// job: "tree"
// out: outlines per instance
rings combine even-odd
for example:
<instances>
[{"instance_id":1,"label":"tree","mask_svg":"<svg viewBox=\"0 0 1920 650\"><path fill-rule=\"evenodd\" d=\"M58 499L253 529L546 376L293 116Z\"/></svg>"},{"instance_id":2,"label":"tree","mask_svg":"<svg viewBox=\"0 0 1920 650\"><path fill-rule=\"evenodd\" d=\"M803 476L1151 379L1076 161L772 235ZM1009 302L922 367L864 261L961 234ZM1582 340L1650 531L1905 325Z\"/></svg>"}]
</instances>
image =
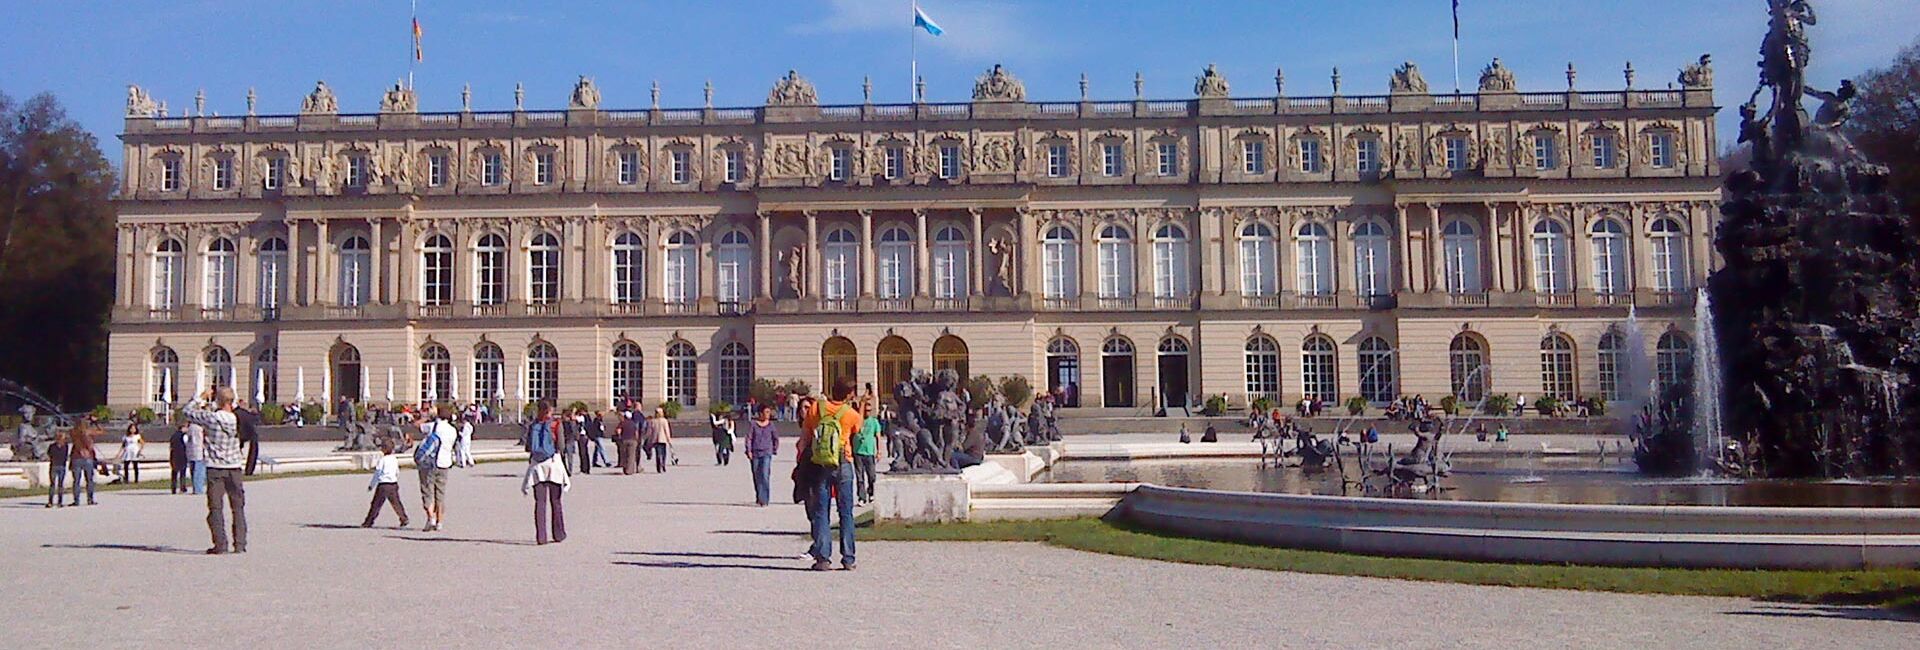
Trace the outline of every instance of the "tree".
<instances>
[{"instance_id":1,"label":"tree","mask_svg":"<svg viewBox=\"0 0 1920 650\"><path fill-rule=\"evenodd\" d=\"M0 375L27 385L70 410L90 408L103 399L106 367L106 335L114 293L115 224L111 200L116 180L94 137L72 120L54 97L43 94L19 104L0 91Z\"/></svg>"},{"instance_id":2,"label":"tree","mask_svg":"<svg viewBox=\"0 0 1920 650\"><path fill-rule=\"evenodd\" d=\"M1920 41L1900 51L1888 66L1868 71L1854 82L1859 91L1847 130L1856 147L1871 161L1888 166L1891 173L1890 188L1908 211L1920 210Z\"/></svg>"}]
</instances>

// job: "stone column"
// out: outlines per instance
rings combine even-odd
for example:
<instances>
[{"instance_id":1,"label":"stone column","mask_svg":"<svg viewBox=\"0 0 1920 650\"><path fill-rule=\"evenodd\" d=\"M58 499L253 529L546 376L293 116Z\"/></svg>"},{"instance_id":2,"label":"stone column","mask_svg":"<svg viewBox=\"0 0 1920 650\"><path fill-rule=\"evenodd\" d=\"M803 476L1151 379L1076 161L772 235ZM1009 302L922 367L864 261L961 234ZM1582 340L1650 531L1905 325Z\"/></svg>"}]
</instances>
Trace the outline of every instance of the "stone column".
<instances>
[{"instance_id":1,"label":"stone column","mask_svg":"<svg viewBox=\"0 0 1920 650\"><path fill-rule=\"evenodd\" d=\"M137 240L137 236L131 227L121 226L116 229L117 260L116 305L129 309L134 303L137 268L137 253L140 249Z\"/></svg>"},{"instance_id":2,"label":"stone column","mask_svg":"<svg viewBox=\"0 0 1920 650\"><path fill-rule=\"evenodd\" d=\"M969 295L985 295L986 291L984 280L984 266L987 262L985 252L983 212L980 208L969 208L971 223L970 239L972 250L969 262Z\"/></svg>"},{"instance_id":3,"label":"stone column","mask_svg":"<svg viewBox=\"0 0 1920 650\"><path fill-rule=\"evenodd\" d=\"M1351 261L1355 255L1350 251L1351 242L1350 229L1352 224L1350 220L1343 221L1337 210L1332 213L1329 223L1331 242L1331 262L1335 280L1334 289L1336 296L1354 294L1356 284Z\"/></svg>"},{"instance_id":4,"label":"stone column","mask_svg":"<svg viewBox=\"0 0 1920 650\"><path fill-rule=\"evenodd\" d=\"M799 293L804 296L817 298L820 294L814 289L821 286L820 279L820 273L822 266L819 259L820 254L823 249L819 241L817 212L811 210L804 210L807 242L803 245L806 252L804 259L806 270L804 281L806 285Z\"/></svg>"},{"instance_id":5,"label":"stone column","mask_svg":"<svg viewBox=\"0 0 1920 650\"><path fill-rule=\"evenodd\" d=\"M1646 227L1649 221L1645 205L1633 202L1629 207L1626 226L1629 232L1629 249L1626 257L1631 261L1630 274L1633 292L1650 291L1654 288L1650 241L1646 234Z\"/></svg>"},{"instance_id":6,"label":"stone column","mask_svg":"<svg viewBox=\"0 0 1920 650\"><path fill-rule=\"evenodd\" d=\"M1397 267L1395 275L1399 282L1398 292L1415 292L1414 249L1412 241L1408 211L1408 204L1396 203L1394 207L1396 219L1394 237L1395 246L1394 262Z\"/></svg>"},{"instance_id":7,"label":"stone column","mask_svg":"<svg viewBox=\"0 0 1920 650\"><path fill-rule=\"evenodd\" d=\"M1426 203L1430 218L1427 246L1428 250L1428 277L1427 287L1430 293L1446 292L1446 270L1442 244L1442 217L1438 203Z\"/></svg>"},{"instance_id":8,"label":"stone column","mask_svg":"<svg viewBox=\"0 0 1920 650\"><path fill-rule=\"evenodd\" d=\"M717 239L725 229L725 225L712 218L708 218L700 236L696 237L697 245L696 269L695 274L698 278L697 290L693 298L695 303L717 302L719 294L717 263L714 253L717 248Z\"/></svg>"},{"instance_id":9,"label":"stone column","mask_svg":"<svg viewBox=\"0 0 1920 650\"><path fill-rule=\"evenodd\" d=\"M528 250L525 239L531 234L525 224L517 219L509 219L503 256L504 298L509 303L525 303L528 296L528 279L520 273L527 262ZM478 269L476 253L468 243L470 238L476 235L470 228L466 219L456 222L456 234L454 238L454 301L458 304L469 304L477 302L478 298L472 290L478 279Z\"/></svg>"},{"instance_id":10,"label":"stone column","mask_svg":"<svg viewBox=\"0 0 1920 650\"><path fill-rule=\"evenodd\" d=\"M1716 234L1713 204L1696 202L1688 204L1687 211L1691 222L1687 229L1690 250L1687 268L1690 288L1703 288L1714 266L1714 257L1716 251L1712 244Z\"/></svg>"},{"instance_id":11,"label":"stone column","mask_svg":"<svg viewBox=\"0 0 1920 650\"><path fill-rule=\"evenodd\" d=\"M1243 263L1239 244L1240 238L1240 230L1243 226L1241 220L1235 218L1237 208L1217 209L1214 218L1220 222L1220 295L1240 296L1244 294L1244 285L1241 268Z\"/></svg>"},{"instance_id":12,"label":"stone column","mask_svg":"<svg viewBox=\"0 0 1920 650\"><path fill-rule=\"evenodd\" d=\"M775 259L772 254L772 233L770 212L758 212L758 262L758 274L759 282L756 288L756 295L763 300L771 299L773 295L772 282Z\"/></svg>"},{"instance_id":13,"label":"stone column","mask_svg":"<svg viewBox=\"0 0 1920 650\"><path fill-rule=\"evenodd\" d=\"M1497 204L1488 200L1482 204L1486 214L1486 226L1482 229L1487 233L1486 242L1489 273L1485 274L1492 279L1487 286L1491 292L1505 292L1514 290L1508 282L1510 256L1504 236L1505 224L1501 223Z\"/></svg>"},{"instance_id":14,"label":"stone column","mask_svg":"<svg viewBox=\"0 0 1920 650\"><path fill-rule=\"evenodd\" d=\"M281 296L282 307L308 305L304 290L307 276L301 271L305 255L303 244L300 237L301 225L299 221L290 218L285 220L288 243L288 248L285 264L286 268L281 271L285 278L286 295Z\"/></svg>"},{"instance_id":15,"label":"stone column","mask_svg":"<svg viewBox=\"0 0 1920 650\"><path fill-rule=\"evenodd\" d=\"M395 245L395 266L397 272L393 281L393 304L419 303L419 297L416 286L418 274L418 252L415 247L417 238L416 229L409 218L403 217L395 223L398 227Z\"/></svg>"},{"instance_id":16,"label":"stone column","mask_svg":"<svg viewBox=\"0 0 1920 650\"><path fill-rule=\"evenodd\" d=\"M914 285L914 297L925 297L930 295L930 259L928 218L927 209L915 209L915 245L914 254L915 260L913 272L915 280Z\"/></svg>"},{"instance_id":17,"label":"stone column","mask_svg":"<svg viewBox=\"0 0 1920 650\"><path fill-rule=\"evenodd\" d=\"M1076 248L1079 252L1077 261L1080 284L1078 295L1083 299L1083 306L1096 305L1099 294L1100 281L1098 221L1083 211L1075 211L1074 216L1079 235Z\"/></svg>"},{"instance_id":18,"label":"stone column","mask_svg":"<svg viewBox=\"0 0 1920 650\"><path fill-rule=\"evenodd\" d=\"M1133 221L1135 256L1134 274L1135 278L1133 298L1137 304L1150 304L1155 291L1155 281L1157 273L1157 261L1153 253L1152 231L1154 226L1149 219L1136 212Z\"/></svg>"},{"instance_id":19,"label":"stone column","mask_svg":"<svg viewBox=\"0 0 1920 650\"><path fill-rule=\"evenodd\" d=\"M1298 273L1296 256L1298 252L1295 240L1295 225L1292 212L1284 209L1275 212L1276 216L1275 228L1276 232L1275 251L1276 277L1278 290L1282 294L1290 294L1298 291Z\"/></svg>"},{"instance_id":20,"label":"stone column","mask_svg":"<svg viewBox=\"0 0 1920 650\"><path fill-rule=\"evenodd\" d=\"M586 281L586 254L584 224L580 218L567 218L563 223L561 238L562 290L562 299L567 302L577 303L583 300Z\"/></svg>"},{"instance_id":21,"label":"stone column","mask_svg":"<svg viewBox=\"0 0 1920 650\"><path fill-rule=\"evenodd\" d=\"M310 292L314 304L331 305L338 303L332 289L330 255L330 224L327 219L315 220L316 232L312 269L309 280Z\"/></svg>"},{"instance_id":22,"label":"stone column","mask_svg":"<svg viewBox=\"0 0 1920 650\"><path fill-rule=\"evenodd\" d=\"M386 259L388 251L384 236L384 219L379 217L368 218L370 234L370 304L384 304Z\"/></svg>"},{"instance_id":23,"label":"stone column","mask_svg":"<svg viewBox=\"0 0 1920 650\"><path fill-rule=\"evenodd\" d=\"M1568 207L1569 248L1568 252L1571 263L1570 287L1576 290L1592 290L1587 285L1591 281L1592 271L1592 247L1587 224L1577 216L1576 211ZM1532 207L1522 203L1522 209Z\"/></svg>"},{"instance_id":24,"label":"stone column","mask_svg":"<svg viewBox=\"0 0 1920 650\"><path fill-rule=\"evenodd\" d=\"M861 243L859 264L860 274L859 296L863 298L872 298L875 294L876 281L875 274L875 249L872 210L863 208L857 211L860 218L861 236Z\"/></svg>"},{"instance_id":25,"label":"stone column","mask_svg":"<svg viewBox=\"0 0 1920 650\"><path fill-rule=\"evenodd\" d=\"M251 307L257 304L258 268L257 238L250 227L242 227L237 236L236 250L234 259L235 269L235 306Z\"/></svg>"},{"instance_id":26,"label":"stone column","mask_svg":"<svg viewBox=\"0 0 1920 650\"><path fill-rule=\"evenodd\" d=\"M1010 289L1009 293L1013 295L1034 295L1042 292L1043 284L1035 279L1038 277L1038 256L1034 254L1038 249L1037 234L1037 216L1028 207L1017 208L1016 226L1018 229L1016 242L1019 246L1016 252L1016 263L1012 267L1019 270L1018 277L1007 279ZM1075 246L1084 253L1084 246Z\"/></svg>"},{"instance_id":27,"label":"stone column","mask_svg":"<svg viewBox=\"0 0 1920 650\"><path fill-rule=\"evenodd\" d=\"M1195 253L1190 264L1198 281L1192 287L1196 295L1210 294L1217 295L1222 292L1223 285L1221 274L1223 266L1220 262L1219 243L1222 239L1222 213L1218 209L1206 211L1192 211L1191 225L1196 235L1193 242Z\"/></svg>"}]
</instances>

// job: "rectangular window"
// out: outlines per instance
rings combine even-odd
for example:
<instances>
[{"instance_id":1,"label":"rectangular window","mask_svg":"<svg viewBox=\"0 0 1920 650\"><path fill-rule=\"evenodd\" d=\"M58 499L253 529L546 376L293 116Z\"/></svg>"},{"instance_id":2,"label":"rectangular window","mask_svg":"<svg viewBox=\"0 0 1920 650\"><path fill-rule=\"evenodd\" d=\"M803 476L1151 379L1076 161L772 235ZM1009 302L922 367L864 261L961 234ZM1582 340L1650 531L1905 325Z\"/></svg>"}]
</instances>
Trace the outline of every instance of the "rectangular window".
<instances>
[{"instance_id":1,"label":"rectangular window","mask_svg":"<svg viewBox=\"0 0 1920 650\"><path fill-rule=\"evenodd\" d=\"M1299 143L1299 169L1304 173L1320 173L1322 169L1320 154L1320 141L1316 139L1301 139Z\"/></svg>"},{"instance_id":2,"label":"rectangular window","mask_svg":"<svg viewBox=\"0 0 1920 650\"><path fill-rule=\"evenodd\" d=\"M282 187L286 166L286 157L272 157L267 159L265 178L261 179L263 189L270 190L277 190Z\"/></svg>"},{"instance_id":3,"label":"rectangular window","mask_svg":"<svg viewBox=\"0 0 1920 650\"><path fill-rule=\"evenodd\" d=\"M621 151L618 155L616 182L621 185L632 185L637 183L639 166L639 155L637 151Z\"/></svg>"},{"instance_id":4,"label":"rectangular window","mask_svg":"<svg viewBox=\"0 0 1920 650\"><path fill-rule=\"evenodd\" d=\"M737 149L725 149L723 153L723 181L727 183L739 183L742 179L741 151Z\"/></svg>"},{"instance_id":5,"label":"rectangular window","mask_svg":"<svg viewBox=\"0 0 1920 650\"><path fill-rule=\"evenodd\" d=\"M498 152L484 154L482 158L482 168L481 181L483 185L491 187L501 185L504 181L504 170L502 156Z\"/></svg>"},{"instance_id":6,"label":"rectangular window","mask_svg":"<svg viewBox=\"0 0 1920 650\"><path fill-rule=\"evenodd\" d=\"M1356 170L1360 173L1374 173L1379 171L1379 139L1367 138L1356 141Z\"/></svg>"},{"instance_id":7,"label":"rectangular window","mask_svg":"<svg viewBox=\"0 0 1920 650\"><path fill-rule=\"evenodd\" d=\"M1243 141L1242 146L1242 152L1243 174L1264 174L1266 169L1266 159L1265 143L1257 141Z\"/></svg>"},{"instance_id":8,"label":"rectangular window","mask_svg":"<svg viewBox=\"0 0 1920 650\"><path fill-rule=\"evenodd\" d=\"M829 162L828 179L832 181L846 181L850 176L850 151L843 147L831 147L829 151Z\"/></svg>"},{"instance_id":9,"label":"rectangular window","mask_svg":"<svg viewBox=\"0 0 1920 650\"><path fill-rule=\"evenodd\" d=\"M1179 175L1178 160L1178 148L1175 142L1160 142L1157 147L1158 153L1158 175L1162 177L1173 177Z\"/></svg>"},{"instance_id":10,"label":"rectangular window","mask_svg":"<svg viewBox=\"0 0 1920 650\"><path fill-rule=\"evenodd\" d=\"M554 154L550 152L536 153L533 160L534 166L533 181L535 185L548 185L553 183Z\"/></svg>"},{"instance_id":11,"label":"rectangular window","mask_svg":"<svg viewBox=\"0 0 1920 650\"><path fill-rule=\"evenodd\" d=\"M1064 178L1070 174L1070 152L1067 145L1061 144L1048 145L1047 156L1047 176L1054 178Z\"/></svg>"},{"instance_id":12,"label":"rectangular window","mask_svg":"<svg viewBox=\"0 0 1920 650\"><path fill-rule=\"evenodd\" d=\"M690 152L684 149L670 152L670 182L674 184L685 184L689 182L690 176Z\"/></svg>"},{"instance_id":13,"label":"rectangular window","mask_svg":"<svg viewBox=\"0 0 1920 650\"><path fill-rule=\"evenodd\" d=\"M1534 165L1536 169L1545 170L1551 170L1557 168L1558 155L1555 139L1550 135L1536 135L1533 139L1533 145Z\"/></svg>"},{"instance_id":14,"label":"rectangular window","mask_svg":"<svg viewBox=\"0 0 1920 650\"><path fill-rule=\"evenodd\" d=\"M1615 136L1608 134L1593 135L1593 166L1598 169L1611 169L1615 167L1617 158L1616 143Z\"/></svg>"},{"instance_id":15,"label":"rectangular window","mask_svg":"<svg viewBox=\"0 0 1920 650\"><path fill-rule=\"evenodd\" d=\"M1450 137L1445 139L1445 162L1447 171L1463 171L1467 169L1470 157L1466 138Z\"/></svg>"},{"instance_id":16,"label":"rectangular window","mask_svg":"<svg viewBox=\"0 0 1920 650\"><path fill-rule=\"evenodd\" d=\"M905 152L903 147L886 147L884 155L884 177L888 180L896 180L905 176L904 169Z\"/></svg>"},{"instance_id":17,"label":"rectangular window","mask_svg":"<svg viewBox=\"0 0 1920 650\"><path fill-rule=\"evenodd\" d=\"M159 183L160 191L169 192L177 191L180 187L180 162L178 158L167 158L162 161Z\"/></svg>"},{"instance_id":18,"label":"rectangular window","mask_svg":"<svg viewBox=\"0 0 1920 650\"><path fill-rule=\"evenodd\" d=\"M366 156L356 155L348 158L345 182L346 187L361 188L365 187L369 184L368 164L369 160Z\"/></svg>"},{"instance_id":19,"label":"rectangular window","mask_svg":"<svg viewBox=\"0 0 1920 650\"><path fill-rule=\"evenodd\" d=\"M1124 145L1118 144L1104 144L1102 148L1102 165L1103 175L1109 177L1118 177L1125 173Z\"/></svg>"},{"instance_id":20,"label":"rectangular window","mask_svg":"<svg viewBox=\"0 0 1920 650\"><path fill-rule=\"evenodd\" d=\"M430 187L443 187L447 184L449 171L448 166L449 160L446 154L433 154L428 157L428 183Z\"/></svg>"},{"instance_id":21,"label":"rectangular window","mask_svg":"<svg viewBox=\"0 0 1920 650\"><path fill-rule=\"evenodd\" d=\"M943 145L938 148L939 156L940 177L944 179L957 179L961 174L961 164L960 147L953 145Z\"/></svg>"},{"instance_id":22,"label":"rectangular window","mask_svg":"<svg viewBox=\"0 0 1920 650\"><path fill-rule=\"evenodd\" d=\"M1651 136L1650 149L1652 167L1667 169L1674 167L1673 145L1674 139L1672 134L1664 133L1656 133Z\"/></svg>"},{"instance_id":23,"label":"rectangular window","mask_svg":"<svg viewBox=\"0 0 1920 650\"><path fill-rule=\"evenodd\" d=\"M215 161L213 171L212 188L217 191L224 191L232 188L233 163L230 158L222 158Z\"/></svg>"}]
</instances>

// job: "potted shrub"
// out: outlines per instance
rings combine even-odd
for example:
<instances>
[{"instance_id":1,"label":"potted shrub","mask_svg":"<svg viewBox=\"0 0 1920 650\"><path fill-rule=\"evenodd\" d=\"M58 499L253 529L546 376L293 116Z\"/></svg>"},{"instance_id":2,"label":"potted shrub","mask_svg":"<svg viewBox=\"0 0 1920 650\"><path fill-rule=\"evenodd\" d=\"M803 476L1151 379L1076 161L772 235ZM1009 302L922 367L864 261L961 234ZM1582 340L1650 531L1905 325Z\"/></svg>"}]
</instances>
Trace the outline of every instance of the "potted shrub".
<instances>
[{"instance_id":1,"label":"potted shrub","mask_svg":"<svg viewBox=\"0 0 1920 650\"><path fill-rule=\"evenodd\" d=\"M568 404L567 408L575 411L576 412L588 412L591 410L588 404L583 401L576 400Z\"/></svg>"},{"instance_id":2,"label":"potted shrub","mask_svg":"<svg viewBox=\"0 0 1920 650\"><path fill-rule=\"evenodd\" d=\"M1208 397L1204 403L1202 409L1201 414L1205 416L1214 417L1222 416L1226 412L1227 404L1226 398L1220 394L1215 394Z\"/></svg>"},{"instance_id":3,"label":"potted shrub","mask_svg":"<svg viewBox=\"0 0 1920 650\"><path fill-rule=\"evenodd\" d=\"M283 406L275 403L268 403L261 406L260 414L263 423L270 426L275 426L283 424L285 422L287 415ZM140 417L137 411L135 418ZM147 415L151 415L150 410Z\"/></svg>"},{"instance_id":4,"label":"potted shrub","mask_svg":"<svg viewBox=\"0 0 1920 650\"><path fill-rule=\"evenodd\" d=\"M803 380L798 379L794 379L787 382L784 386L788 394L798 395L803 397L812 395L813 389L809 383Z\"/></svg>"},{"instance_id":5,"label":"potted shrub","mask_svg":"<svg viewBox=\"0 0 1920 650\"><path fill-rule=\"evenodd\" d=\"M1250 407L1253 411L1264 413L1269 413L1275 408L1277 404L1273 398L1264 396L1256 399L1251 402Z\"/></svg>"},{"instance_id":6,"label":"potted shrub","mask_svg":"<svg viewBox=\"0 0 1920 650\"><path fill-rule=\"evenodd\" d=\"M309 403L302 406L300 412L301 418L304 423L314 424L318 424L322 423L324 416L324 409L317 403Z\"/></svg>"},{"instance_id":7,"label":"potted shrub","mask_svg":"<svg viewBox=\"0 0 1920 650\"><path fill-rule=\"evenodd\" d=\"M1502 417L1512 415L1516 410L1516 399L1509 394L1502 393L1489 396L1483 405L1484 411L1490 415Z\"/></svg>"},{"instance_id":8,"label":"potted shrub","mask_svg":"<svg viewBox=\"0 0 1920 650\"><path fill-rule=\"evenodd\" d=\"M708 413L714 415L727 415L732 413L734 409L733 405L727 402L721 400L717 400L708 406Z\"/></svg>"},{"instance_id":9,"label":"potted shrub","mask_svg":"<svg viewBox=\"0 0 1920 650\"><path fill-rule=\"evenodd\" d=\"M683 410L683 405L677 400L668 400L659 404L659 408L662 409L665 415L669 419L677 419Z\"/></svg>"},{"instance_id":10,"label":"potted shrub","mask_svg":"<svg viewBox=\"0 0 1920 650\"><path fill-rule=\"evenodd\" d=\"M991 397L1000 390L989 376L982 374L966 380L964 384L969 400L969 408L974 409L984 408L991 401Z\"/></svg>"},{"instance_id":11,"label":"potted shrub","mask_svg":"<svg viewBox=\"0 0 1920 650\"><path fill-rule=\"evenodd\" d=\"M1440 399L1438 406L1445 415L1452 416L1458 415L1460 411L1459 399L1451 394Z\"/></svg>"},{"instance_id":12,"label":"potted shrub","mask_svg":"<svg viewBox=\"0 0 1920 650\"><path fill-rule=\"evenodd\" d=\"M1364 398L1359 396L1352 396L1346 402L1346 407L1350 416L1358 416L1362 414L1369 405L1368 401Z\"/></svg>"},{"instance_id":13,"label":"potted shrub","mask_svg":"<svg viewBox=\"0 0 1920 650\"><path fill-rule=\"evenodd\" d=\"M105 405L98 405L89 413L93 418L100 422L105 422L114 418L115 415L111 408Z\"/></svg>"},{"instance_id":14,"label":"potted shrub","mask_svg":"<svg viewBox=\"0 0 1920 650\"><path fill-rule=\"evenodd\" d=\"M781 385L769 379L763 378L755 378L749 383L748 394L755 403L765 405L776 404L776 393L780 390Z\"/></svg>"},{"instance_id":15,"label":"potted shrub","mask_svg":"<svg viewBox=\"0 0 1920 650\"><path fill-rule=\"evenodd\" d=\"M537 403L531 401L523 405L521 411L523 420L531 420L537 416L538 412L538 407Z\"/></svg>"},{"instance_id":16,"label":"potted shrub","mask_svg":"<svg viewBox=\"0 0 1920 650\"><path fill-rule=\"evenodd\" d=\"M136 409L133 413L134 420L138 423L144 425L154 422L157 416L153 409L149 407L143 406Z\"/></svg>"},{"instance_id":17,"label":"potted shrub","mask_svg":"<svg viewBox=\"0 0 1920 650\"><path fill-rule=\"evenodd\" d=\"M1587 410L1588 417L1604 417L1607 413L1607 401L1603 398L1599 396L1589 396L1584 398L1582 404Z\"/></svg>"},{"instance_id":18,"label":"potted shrub","mask_svg":"<svg viewBox=\"0 0 1920 650\"><path fill-rule=\"evenodd\" d=\"M1018 407L1024 407L1034 396L1033 388L1025 377L1016 375L1004 377L999 382L999 392L1008 404Z\"/></svg>"},{"instance_id":19,"label":"potted shrub","mask_svg":"<svg viewBox=\"0 0 1920 650\"><path fill-rule=\"evenodd\" d=\"M1534 402L1533 406L1540 415L1547 416L1553 416L1559 411L1564 403L1558 398L1550 395L1546 395L1539 398Z\"/></svg>"}]
</instances>

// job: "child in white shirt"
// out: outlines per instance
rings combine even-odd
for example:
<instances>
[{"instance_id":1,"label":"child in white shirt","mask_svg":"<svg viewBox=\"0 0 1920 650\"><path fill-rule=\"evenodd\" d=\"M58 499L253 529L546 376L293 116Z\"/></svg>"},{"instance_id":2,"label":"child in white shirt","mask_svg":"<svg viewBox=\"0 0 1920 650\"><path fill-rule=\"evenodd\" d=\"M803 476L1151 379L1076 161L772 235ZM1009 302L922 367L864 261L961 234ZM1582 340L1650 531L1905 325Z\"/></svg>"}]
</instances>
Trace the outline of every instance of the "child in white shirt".
<instances>
[{"instance_id":1,"label":"child in white shirt","mask_svg":"<svg viewBox=\"0 0 1920 650\"><path fill-rule=\"evenodd\" d=\"M380 445L382 456L375 464L368 490L375 492L367 514L362 524L363 528L371 528L381 512L384 503L390 503L399 518L399 526L404 529L408 524L408 517L399 495L399 458L395 453L392 441L383 441Z\"/></svg>"}]
</instances>

